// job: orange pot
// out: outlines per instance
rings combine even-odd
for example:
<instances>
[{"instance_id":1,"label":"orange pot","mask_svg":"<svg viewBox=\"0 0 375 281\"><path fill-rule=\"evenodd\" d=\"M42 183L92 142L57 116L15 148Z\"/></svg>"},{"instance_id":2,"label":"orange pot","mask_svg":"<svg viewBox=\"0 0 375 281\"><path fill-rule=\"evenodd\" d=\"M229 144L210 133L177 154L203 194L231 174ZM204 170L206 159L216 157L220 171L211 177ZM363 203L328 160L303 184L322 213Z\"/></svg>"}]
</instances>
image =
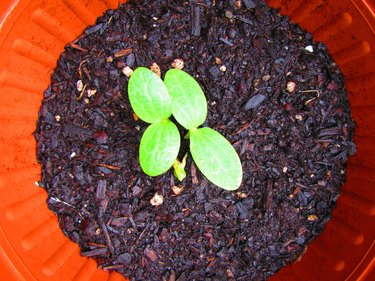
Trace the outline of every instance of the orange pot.
<instances>
[{"instance_id":1,"label":"orange pot","mask_svg":"<svg viewBox=\"0 0 375 281\"><path fill-rule=\"evenodd\" d=\"M39 180L40 169L35 157L35 143L33 133L44 90L49 85L50 75L65 44L77 37L87 25L94 23L96 18L106 10L117 6L117 0L0 0L0 156L0 279L5 281L24 280L72 280L76 281L93 280L125 280L121 276L96 269L96 264L93 260L80 257L78 246L67 239L60 230L55 215L47 209L45 191L35 186L34 182ZM331 220L327 225L322 235L311 244L302 260L280 271L270 280L375 280L375 245L374 241L375 233L375 145L375 94L375 0L268 0L270 5L280 8L281 13L288 15L296 22L314 34L315 38L326 44L345 75L353 114L357 124L356 137L358 152L350 161L348 168L348 178Z\"/></svg>"}]
</instances>

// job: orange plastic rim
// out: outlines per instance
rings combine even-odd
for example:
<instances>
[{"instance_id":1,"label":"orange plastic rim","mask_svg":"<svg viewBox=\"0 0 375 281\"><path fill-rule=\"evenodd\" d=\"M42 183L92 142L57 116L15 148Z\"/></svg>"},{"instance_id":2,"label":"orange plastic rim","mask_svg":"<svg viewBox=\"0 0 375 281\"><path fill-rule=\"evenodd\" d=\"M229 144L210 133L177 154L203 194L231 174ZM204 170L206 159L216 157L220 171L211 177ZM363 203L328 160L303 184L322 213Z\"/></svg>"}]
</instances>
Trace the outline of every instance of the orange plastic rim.
<instances>
[{"instance_id":1,"label":"orange plastic rim","mask_svg":"<svg viewBox=\"0 0 375 281\"><path fill-rule=\"evenodd\" d=\"M0 0L0 156L0 280L15 281L72 280L76 281L95 280L125 280L122 276L97 269L93 260L80 257L78 246L68 240L59 229L56 217L47 208L45 202L47 194L35 185L40 175L40 169L35 157L35 143L33 133L44 90L48 86L51 73L65 44L75 39L87 25L92 24L106 9L117 7L117 0ZM358 126L355 137L358 151L348 164L348 178L332 218L321 236L313 241L301 260L281 270L270 280L327 280L336 281L341 280L354 281L375 280L375 222L375 125L375 39L375 4L373 0L267 0L270 5L279 9L281 13L289 16L304 28L313 33L316 39L325 42L345 76L353 115Z\"/></svg>"}]
</instances>

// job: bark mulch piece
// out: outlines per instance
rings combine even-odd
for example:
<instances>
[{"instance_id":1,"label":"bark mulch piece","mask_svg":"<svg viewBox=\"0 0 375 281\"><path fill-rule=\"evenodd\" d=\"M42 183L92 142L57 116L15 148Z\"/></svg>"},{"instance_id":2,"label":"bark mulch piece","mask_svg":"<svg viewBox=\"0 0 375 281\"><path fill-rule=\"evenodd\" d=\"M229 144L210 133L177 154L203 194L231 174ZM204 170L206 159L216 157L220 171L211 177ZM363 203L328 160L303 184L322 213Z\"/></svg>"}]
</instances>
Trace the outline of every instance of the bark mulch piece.
<instances>
[{"instance_id":1,"label":"bark mulch piece","mask_svg":"<svg viewBox=\"0 0 375 281\"><path fill-rule=\"evenodd\" d=\"M45 91L36 132L38 159L42 166L41 186L48 192L48 207L58 215L61 228L70 239L79 244L83 255L96 259L100 268L117 271L134 280L263 280L302 255L309 242L320 233L329 219L345 177L345 162L356 151L352 140L354 128L342 75L323 44L314 41L311 35L259 1L233 1L133 0L115 10L107 11L94 25L87 28L77 40L66 46L51 77L51 86ZM138 160L139 141L147 125L134 116L127 98L127 77L121 72L124 67L150 66L155 61L160 67L163 75L177 57L185 61L185 70L197 79L207 96L209 111L206 125L217 130L228 138L240 155L244 171L243 183L237 192L228 192L216 187L205 179L189 158L186 167L189 176L180 183L174 177L172 171L155 178L148 177L141 171ZM152 207L150 200L156 193L164 195L164 204ZM180 160L188 148L188 143L183 139ZM173 185L184 188L178 196L172 190Z\"/></svg>"}]
</instances>

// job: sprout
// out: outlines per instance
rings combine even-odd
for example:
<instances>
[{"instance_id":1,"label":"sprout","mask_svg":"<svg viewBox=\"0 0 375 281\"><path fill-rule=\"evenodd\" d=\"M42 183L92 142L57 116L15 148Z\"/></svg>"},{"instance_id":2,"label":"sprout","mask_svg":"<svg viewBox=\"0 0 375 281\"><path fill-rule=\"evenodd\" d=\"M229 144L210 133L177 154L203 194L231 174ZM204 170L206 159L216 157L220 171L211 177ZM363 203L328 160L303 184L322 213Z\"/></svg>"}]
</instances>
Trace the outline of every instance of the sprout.
<instances>
[{"instance_id":1,"label":"sprout","mask_svg":"<svg viewBox=\"0 0 375 281\"><path fill-rule=\"evenodd\" d=\"M191 76L182 70L174 69L167 71L163 82L160 77L145 67L138 67L130 77L128 88L129 101L136 115L144 121L151 124L144 133L141 140L139 152L140 163L143 170L147 175L156 176L165 172L173 166L175 175L181 182L186 176L185 167L187 154L180 163L177 157L180 146L180 136L176 125L168 119L172 114L177 122L187 130L186 138L190 138L190 152L195 163L205 177L217 186L227 190L236 190L242 182L242 166L238 155L233 147L226 138L216 131L208 127L199 128L207 118L207 100L198 82Z\"/></svg>"}]
</instances>

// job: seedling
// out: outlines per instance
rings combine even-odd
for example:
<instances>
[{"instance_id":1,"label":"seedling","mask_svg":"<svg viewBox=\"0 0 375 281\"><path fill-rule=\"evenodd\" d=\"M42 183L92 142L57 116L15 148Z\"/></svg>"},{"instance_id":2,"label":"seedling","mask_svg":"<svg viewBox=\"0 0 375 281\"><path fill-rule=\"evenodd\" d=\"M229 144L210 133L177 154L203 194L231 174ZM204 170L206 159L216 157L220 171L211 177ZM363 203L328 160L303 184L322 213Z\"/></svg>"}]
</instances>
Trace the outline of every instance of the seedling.
<instances>
[{"instance_id":1,"label":"seedling","mask_svg":"<svg viewBox=\"0 0 375 281\"><path fill-rule=\"evenodd\" d=\"M146 175L155 176L162 174L174 166L176 177L181 181L186 175L184 168L186 161L186 155L181 162L176 158L180 147L180 136L176 125L168 119L172 114L178 123L188 130L186 137L190 139L190 152L196 165L206 178L216 185L227 190L235 190L240 186L242 179L242 167L239 157L231 144L219 132L207 127L199 128L204 122L207 116L207 101L201 88L194 78L182 70L174 69L168 70L163 81L155 73L144 67L139 67L132 73L128 86L128 93L131 106L139 118L146 122L151 124L144 133L141 140L139 152L140 164Z\"/></svg>"}]
</instances>

